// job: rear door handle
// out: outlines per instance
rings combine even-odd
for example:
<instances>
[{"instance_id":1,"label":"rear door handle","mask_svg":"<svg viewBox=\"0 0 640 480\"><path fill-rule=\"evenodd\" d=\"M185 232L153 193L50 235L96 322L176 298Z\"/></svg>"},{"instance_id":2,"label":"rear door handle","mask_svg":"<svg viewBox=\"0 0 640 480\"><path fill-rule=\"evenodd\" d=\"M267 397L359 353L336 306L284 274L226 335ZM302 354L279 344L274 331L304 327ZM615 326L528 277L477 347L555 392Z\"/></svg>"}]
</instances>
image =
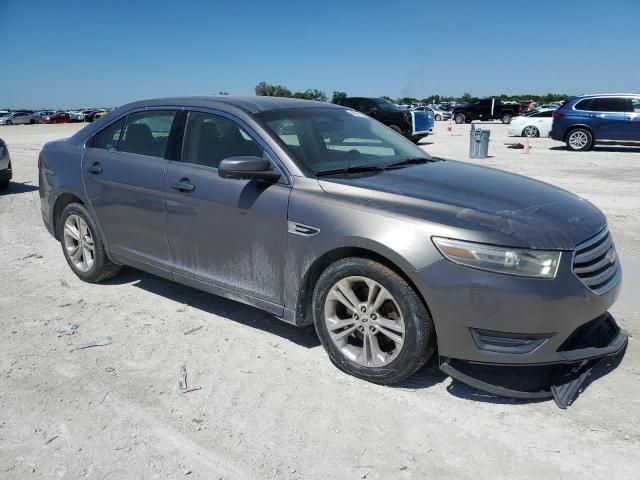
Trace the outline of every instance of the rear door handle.
<instances>
[{"instance_id":1,"label":"rear door handle","mask_svg":"<svg viewBox=\"0 0 640 480\"><path fill-rule=\"evenodd\" d=\"M195 190L195 186L188 181L190 180L186 178L182 178L179 182L173 182L169 185L174 189L183 192L189 192Z\"/></svg>"},{"instance_id":2,"label":"rear door handle","mask_svg":"<svg viewBox=\"0 0 640 480\"><path fill-rule=\"evenodd\" d=\"M99 174L103 172L103 169L98 162L96 162L91 165L87 166L86 169L89 172L93 174Z\"/></svg>"}]
</instances>

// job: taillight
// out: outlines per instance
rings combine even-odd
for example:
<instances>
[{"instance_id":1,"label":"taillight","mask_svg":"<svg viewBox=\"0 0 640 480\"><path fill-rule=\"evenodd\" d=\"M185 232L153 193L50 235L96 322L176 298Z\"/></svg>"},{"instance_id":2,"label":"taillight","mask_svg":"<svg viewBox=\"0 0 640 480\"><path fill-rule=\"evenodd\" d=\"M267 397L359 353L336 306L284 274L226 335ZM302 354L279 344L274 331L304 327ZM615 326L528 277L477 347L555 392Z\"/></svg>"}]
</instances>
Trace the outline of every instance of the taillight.
<instances>
[{"instance_id":1,"label":"taillight","mask_svg":"<svg viewBox=\"0 0 640 480\"><path fill-rule=\"evenodd\" d=\"M40 151L38 156L38 160L37 165L38 165L38 169L41 170L43 166L43 153L44 152Z\"/></svg>"},{"instance_id":2,"label":"taillight","mask_svg":"<svg viewBox=\"0 0 640 480\"><path fill-rule=\"evenodd\" d=\"M558 120L564 118L566 114L560 111L555 111L553 114L553 118Z\"/></svg>"}]
</instances>

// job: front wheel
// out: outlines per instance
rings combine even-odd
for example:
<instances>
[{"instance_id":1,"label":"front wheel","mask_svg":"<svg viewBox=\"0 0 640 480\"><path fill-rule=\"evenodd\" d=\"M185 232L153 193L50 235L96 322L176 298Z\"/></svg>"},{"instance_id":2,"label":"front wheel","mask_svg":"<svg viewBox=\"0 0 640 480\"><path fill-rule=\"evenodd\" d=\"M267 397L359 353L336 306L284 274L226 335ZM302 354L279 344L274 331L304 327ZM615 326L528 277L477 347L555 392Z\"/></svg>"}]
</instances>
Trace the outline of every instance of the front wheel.
<instances>
[{"instance_id":1,"label":"front wheel","mask_svg":"<svg viewBox=\"0 0 640 480\"><path fill-rule=\"evenodd\" d=\"M461 124L465 122L465 116L462 114L456 114L454 120L456 124Z\"/></svg>"},{"instance_id":2,"label":"front wheel","mask_svg":"<svg viewBox=\"0 0 640 480\"><path fill-rule=\"evenodd\" d=\"M523 129L522 136L526 137L531 138L539 137L539 130L534 126L528 126Z\"/></svg>"},{"instance_id":3,"label":"front wheel","mask_svg":"<svg viewBox=\"0 0 640 480\"><path fill-rule=\"evenodd\" d=\"M430 314L421 299L407 282L391 269L374 261L362 258L346 258L333 263L320 276L313 295L313 314L316 331L332 362L341 370L356 377L379 384L391 384L405 379L426 363L433 353L436 345L435 330Z\"/></svg>"},{"instance_id":4,"label":"front wheel","mask_svg":"<svg viewBox=\"0 0 640 480\"><path fill-rule=\"evenodd\" d=\"M512 119L512 115L507 113L506 113L502 115L501 120L503 124L508 124L510 123Z\"/></svg>"},{"instance_id":5,"label":"front wheel","mask_svg":"<svg viewBox=\"0 0 640 480\"><path fill-rule=\"evenodd\" d=\"M7 124L8 126L13 124L14 123L10 120L7 120L6 122L6 126Z\"/></svg>"},{"instance_id":6,"label":"front wheel","mask_svg":"<svg viewBox=\"0 0 640 480\"><path fill-rule=\"evenodd\" d=\"M593 137L590 131L586 129L582 128L576 128L569 133L566 139L566 144L568 148L573 151L585 151L590 149L593 143Z\"/></svg>"},{"instance_id":7,"label":"front wheel","mask_svg":"<svg viewBox=\"0 0 640 480\"><path fill-rule=\"evenodd\" d=\"M120 270L121 266L114 263L107 257L100 233L91 215L84 205L77 203L70 203L63 211L59 224L59 236L65 258L73 271L82 280L91 283L95 283L113 278Z\"/></svg>"}]
</instances>

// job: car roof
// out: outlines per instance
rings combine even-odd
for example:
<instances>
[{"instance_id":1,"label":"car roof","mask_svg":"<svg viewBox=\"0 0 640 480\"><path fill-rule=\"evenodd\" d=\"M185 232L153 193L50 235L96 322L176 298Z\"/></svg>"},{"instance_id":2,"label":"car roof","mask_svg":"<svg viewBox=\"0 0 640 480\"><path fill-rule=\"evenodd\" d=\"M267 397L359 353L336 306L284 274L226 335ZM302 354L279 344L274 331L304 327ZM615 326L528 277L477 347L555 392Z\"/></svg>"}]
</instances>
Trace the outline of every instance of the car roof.
<instances>
[{"instance_id":1,"label":"car roof","mask_svg":"<svg viewBox=\"0 0 640 480\"><path fill-rule=\"evenodd\" d=\"M231 113L238 113L251 114L268 111L277 110L315 107L339 109L345 109L345 107L331 103L289 98L258 96L248 97L226 96L202 96L157 98L137 101L122 106L109 113L106 117L108 124L112 120L133 110L157 107L196 108L206 108L224 111ZM77 132L67 140L72 144L79 145L107 124L102 122L93 122Z\"/></svg>"},{"instance_id":2,"label":"car roof","mask_svg":"<svg viewBox=\"0 0 640 480\"><path fill-rule=\"evenodd\" d=\"M256 113L265 111L296 108L320 107L339 108L345 108L340 106L325 102L280 97L258 96L228 96L208 96L176 97L160 98L137 101L123 106L122 108L133 109L148 106L181 106L213 108L218 107L222 104L236 107L249 113Z\"/></svg>"},{"instance_id":3,"label":"car roof","mask_svg":"<svg viewBox=\"0 0 640 480\"><path fill-rule=\"evenodd\" d=\"M640 96L640 94L636 93L600 93L596 94L583 94L575 96L574 98L591 98L600 97L621 96Z\"/></svg>"}]
</instances>

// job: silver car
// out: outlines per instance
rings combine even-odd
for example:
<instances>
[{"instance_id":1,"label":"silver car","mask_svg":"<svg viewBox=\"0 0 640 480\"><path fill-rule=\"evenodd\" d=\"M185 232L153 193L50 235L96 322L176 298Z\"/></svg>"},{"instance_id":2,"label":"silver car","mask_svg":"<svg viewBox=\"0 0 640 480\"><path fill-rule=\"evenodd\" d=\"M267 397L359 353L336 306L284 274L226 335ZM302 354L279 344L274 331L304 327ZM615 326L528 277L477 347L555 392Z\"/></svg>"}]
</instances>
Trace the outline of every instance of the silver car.
<instances>
[{"instance_id":1,"label":"silver car","mask_svg":"<svg viewBox=\"0 0 640 480\"><path fill-rule=\"evenodd\" d=\"M0 138L0 190L5 189L8 185L12 177L12 169L11 160L8 149L4 141Z\"/></svg>"},{"instance_id":2,"label":"silver car","mask_svg":"<svg viewBox=\"0 0 640 480\"><path fill-rule=\"evenodd\" d=\"M465 382L505 395L550 396L550 390L534 391L496 386L464 370L479 364L519 366L571 365L578 371L593 360L616 354L626 346L627 337L607 311L615 301L621 284L621 266L603 214L591 203L554 186L498 170L432 157L402 136L361 112L333 104L269 97L203 97L149 100L124 105L66 139L45 144L38 161L41 211L45 226L60 243L69 268L83 281L98 282L113 278L124 264L200 289L261 308L293 326L313 325L332 362L344 372L376 383L389 384L410 376L437 351L441 369ZM563 377L551 381L550 385L565 385Z\"/></svg>"},{"instance_id":3,"label":"silver car","mask_svg":"<svg viewBox=\"0 0 640 480\"><path fill-rule=\"evenodd\" d=\"M33 113L23 112L13 112L0 118L0 124L8 125L27 124L32 124L36 123L36 118Z\"/></svg>"},{"instance_id":4,"label":"silver car","mask_svg":"<svg viewBox=\"0 0 640 480\"><path fill-rule=\"evenodd\" d=\"M427 106L421 106L414 108L414 110L425 111L429 113L435 121L439 121L446 120L450 119L452 116L451 112Z\"/></svg>"}]
</instances>

